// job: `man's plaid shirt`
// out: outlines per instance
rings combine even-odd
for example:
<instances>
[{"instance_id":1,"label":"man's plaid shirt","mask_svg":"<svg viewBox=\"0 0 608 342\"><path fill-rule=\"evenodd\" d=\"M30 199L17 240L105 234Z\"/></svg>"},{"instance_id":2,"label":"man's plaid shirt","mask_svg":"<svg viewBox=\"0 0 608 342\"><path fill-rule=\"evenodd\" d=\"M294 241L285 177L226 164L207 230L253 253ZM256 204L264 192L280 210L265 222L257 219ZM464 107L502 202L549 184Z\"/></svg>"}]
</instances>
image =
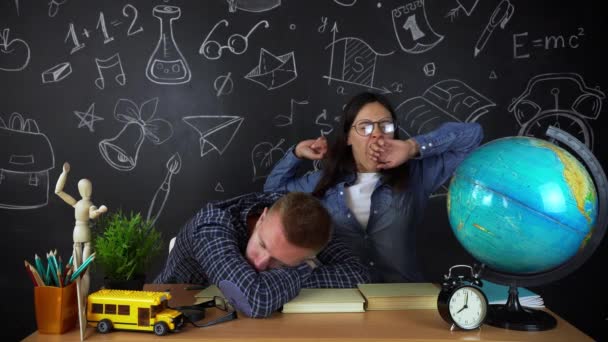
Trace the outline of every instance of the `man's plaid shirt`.
<instances>
[{"instance_id":1,"label":"man's plaid shirt","mask_svg":"<svg viewBox=\"0 0 608 342\"><path fill-rule=\"evenodd\" d=\"M252 309L251 317L266 317L297 295L301 288L353 288L359 283L369 282L369 271L349 249L346 245L333 239L317 256L320 266L313 269L305 263L295 267L287 267L258 272L248 263L244 256L248 240L247 218L250 213L257 214L261 213L265 207L269 207L284 194L281 193L252 193L221 202L211 202L198 212L182 229L177 235L175 245L171 251L164 269L155 280L156 283L176 283L217 284L221 281L227 280L236 285L246 297Z\"/></svg>"}]
</instances>

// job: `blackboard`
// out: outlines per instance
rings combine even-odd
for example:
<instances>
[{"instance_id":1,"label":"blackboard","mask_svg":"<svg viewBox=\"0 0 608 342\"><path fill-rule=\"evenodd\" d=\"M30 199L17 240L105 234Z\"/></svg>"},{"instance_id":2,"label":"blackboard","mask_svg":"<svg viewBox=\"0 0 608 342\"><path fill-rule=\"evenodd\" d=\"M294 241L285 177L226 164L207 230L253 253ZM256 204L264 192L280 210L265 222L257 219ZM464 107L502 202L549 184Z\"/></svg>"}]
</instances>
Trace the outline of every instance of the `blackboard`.
<instances>
[{"instance_id":1,"label":"blackboard","mask_svg":"<svg viewBox=\"0 0 608 342\"><path fill-rule=\"evenodd\" d=\"M445 121L479 122L484 128L486 141L510 135L541 135L548 124L559 125L585 142L606 166L607 145L600 129L606 121L606 51L603 45L607 25L596 1L452 0L328 0L98 1L52 0L48 2L1 1L0 6L0 170L0 221L4 235L0 247L4 269L1 288L8 298L0 310L12 323L2 330L19 339L35 330L32 288L21 261L55 248L67 256L72 245L73 210L52 193L64 161L73 165L65 191L76 197L78 179L89 178L93 183L93 203L158 217L156 223L167 240L208 200L228 198L243 193L262 190L264 179L282 153L302 139L331 134L340 121L341 108L350 97L366 89L384 93L393 102L402 118L419 115L418 108L431 109L415 123L404 119L400 128L406 136L424 132ZM605 268L606 242L584 266L563 280L537 288L550 308L596 339L606 336L607 299L597 276ZM445 212L445 192L435 193L417 237L426 277L436 281L456 262L472 262L452 236ZM164 263L164 256L158 259L150 273L154 276ZM170 173L169 191L156 192ZM100 285L95 278L91 289Z\"/></svg>"}]
</instances>

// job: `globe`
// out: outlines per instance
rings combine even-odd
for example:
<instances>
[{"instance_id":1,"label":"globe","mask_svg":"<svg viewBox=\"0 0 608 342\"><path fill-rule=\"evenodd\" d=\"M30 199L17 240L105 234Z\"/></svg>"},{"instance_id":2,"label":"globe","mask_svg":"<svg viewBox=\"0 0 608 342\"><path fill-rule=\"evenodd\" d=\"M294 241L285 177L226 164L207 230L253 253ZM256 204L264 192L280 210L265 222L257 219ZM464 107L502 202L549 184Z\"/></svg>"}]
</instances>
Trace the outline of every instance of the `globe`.
<instances>
[{"instance_id":1,"label":"globe","mask_svg":"<svg viewBox=\"0 0 608 342\"><path fill-rule=\"evenodd\" d=\"M530 137L508 137L495 140L478 148L463 161L456 170L450 183L447 202L449 221L456 238L468 253L484 265L499 272L522 275L546 272L556 268L575 256L580 250L584 250L593 233L598 215L598 201L594 183L586 169L574 156L564 149L548 141Z\"/></svg>"}]
</instances>

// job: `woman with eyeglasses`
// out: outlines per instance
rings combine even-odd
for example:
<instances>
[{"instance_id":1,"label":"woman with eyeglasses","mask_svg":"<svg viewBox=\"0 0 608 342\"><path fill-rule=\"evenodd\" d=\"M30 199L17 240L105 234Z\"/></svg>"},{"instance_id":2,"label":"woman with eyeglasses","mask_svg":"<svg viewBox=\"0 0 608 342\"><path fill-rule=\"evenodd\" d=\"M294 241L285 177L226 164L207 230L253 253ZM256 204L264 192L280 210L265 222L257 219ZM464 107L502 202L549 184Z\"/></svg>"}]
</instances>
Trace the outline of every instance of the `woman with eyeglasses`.
<instances>
[{"instance_id":1,"label":"woman with eyeglasses","mask_svg":"<svg viewBox=\"0 0 608 342\"><path fill-rule=\"evenodd\" d=\"M416 249L416 226L422 218L429 196L447 180L461 161L480 144L483 134L481 126L475 123L446 123L433 131L404 140L399 140L396 114L388 100L382 95L371 93L362 93L352 98L343 110L343 125L337 132L334 142L329 146L324 137L301 141L278 162L267 179L264 187L264 191L296 191L311 192L322 200L332 217L336 235L343 239L370 269L373 282L413 282L425 280L419 268ZM322 169L299 177L297 172L304 159L324 161Z\"/></svg>"}]
</instances>

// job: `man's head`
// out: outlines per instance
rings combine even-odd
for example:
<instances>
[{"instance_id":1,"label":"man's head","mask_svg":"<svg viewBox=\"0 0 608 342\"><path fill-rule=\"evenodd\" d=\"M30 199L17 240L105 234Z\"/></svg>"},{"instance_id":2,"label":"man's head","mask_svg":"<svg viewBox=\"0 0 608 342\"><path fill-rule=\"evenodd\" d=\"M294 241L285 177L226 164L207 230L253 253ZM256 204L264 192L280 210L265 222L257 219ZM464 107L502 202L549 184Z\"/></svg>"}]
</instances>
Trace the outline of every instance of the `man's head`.
<instances>
[{"instance_id":1,"label":"man's head","mask_svg":"<svg viewBox=\"0 0 608 342\"><path fill-rule=\"evenodd\" d=\"M331 218L318 199L308 194L295 192L286 194L273 204L270 209L266 208L257 221L248 243L245 256L255 269L259 271L284 266L295 266L307 259L314 257L329 241L331 234Z\"/></svg>"}]
</instances>

